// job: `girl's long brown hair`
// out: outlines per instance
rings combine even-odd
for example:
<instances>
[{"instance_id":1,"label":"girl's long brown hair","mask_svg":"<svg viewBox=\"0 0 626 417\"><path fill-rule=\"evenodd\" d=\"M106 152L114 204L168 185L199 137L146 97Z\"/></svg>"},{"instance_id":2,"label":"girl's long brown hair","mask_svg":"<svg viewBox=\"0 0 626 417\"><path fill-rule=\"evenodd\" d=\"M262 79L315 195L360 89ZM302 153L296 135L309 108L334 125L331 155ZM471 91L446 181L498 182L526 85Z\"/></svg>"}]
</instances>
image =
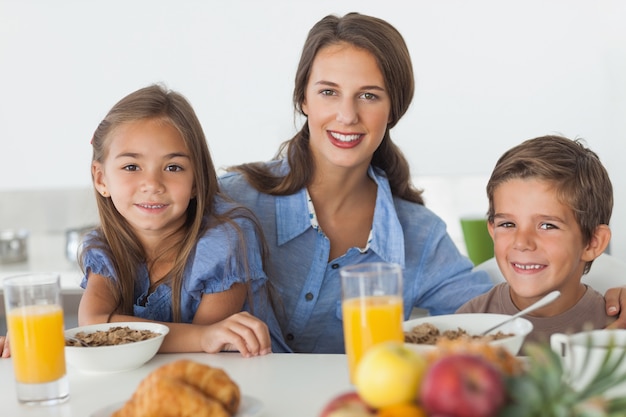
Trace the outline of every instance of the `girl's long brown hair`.
<instances>
[{"instance_id":1,"label":"girl's long brown hair","mask_svg":"<svg viewBox=\"0 0 626 417\"><path fill-rule=\"evenodd\" d=\"M82 248L83 252L95 247L105 251L112 261L118 279L114 281L117 309L110 314L117 313L133 315L135 277L139 276L139 269L145 262L155 262L162 256L174 254L174 267L164 276L159 278L157 285L167 284L172 286L172 312L174 321L181 321L180 297L183 281L183 275L187 261L200 237L210 228L225 223L232 225L239 236L241 252L237 254L240 258L237 264L242 266L244 272L248 277L247 257L245 251L246 245L242 231L234 219L238 217L246 217L253 221L257 230L263 258L266 251L262 230L253 214L243 207L237 206L222 214L216 213L214 207L216 196L227 199L219 190L217 176L202 127L190 103L180 94L158 85L153 85L133 92L115 104L97 128L92 138L93 154L92 160L103 163L107 156L108 139L113 131L122 124L144 119L155 119L172 125L179 131L189 151L194 172L195 197L190 201L183 226L162 241L162 245L155 259L148 260L144 250L129 224L117 210L110 199L95 193L100 220L99 238ZM83 256L80 256L81 266L84 271Z\"/></svg>"},{"instance_id":2,"label":"girl's long brown hair","mask_svg":"<svg viewBox=\"0 0 626 417\"><path fill-rule=\"evenodd\" d=\"M391 118L380 146L374 153L371 163L386 172L392 193L400 198L420 204L424 204L421 193L412 185L409 164L401 151L391 140L390 131L409 108L414 92L414 77L410 55L402 36L392 25L381 19L357 13L350 13L342 17L331 15L327 16L314 25L306 39L296 74L293 101L296 112L305 116L302 110L306 88L315 57L322 48L339 43L348 43L371 53L376 59L385 81L391 100ZM275 160L286 156L290 167L290 172L285 176L276 176L265 163L249 163L229 168L228 171L240 171L252 186L261 192L274 195L287 195L295 193L308 185L311 180L315 169L309 146L310 131L306 122L300 131L291 139L283 143L275 156Z\"/></svg>"}]
</instances>

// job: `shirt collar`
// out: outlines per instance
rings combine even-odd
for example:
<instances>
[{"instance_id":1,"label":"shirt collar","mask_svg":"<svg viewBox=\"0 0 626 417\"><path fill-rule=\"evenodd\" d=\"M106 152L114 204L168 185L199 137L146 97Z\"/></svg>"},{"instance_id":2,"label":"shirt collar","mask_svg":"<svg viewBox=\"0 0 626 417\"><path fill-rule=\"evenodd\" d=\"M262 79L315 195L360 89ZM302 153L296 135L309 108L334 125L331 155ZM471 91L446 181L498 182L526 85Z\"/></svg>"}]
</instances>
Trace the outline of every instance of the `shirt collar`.
<instances>
[{"instance_id":1,"label":"shirt collar","mask_svg":"<svg viewBox=\"0 0 626 417\"><path fill-rule=\"evenodd\" d=\"M397 263L404 267L405 260L404 255L404 234L396 212L392 194L386 177L383 171L369 166L368 175L377 183L377 194L373 225L371 236L370 250L374 250L385 262ZM278 244L282 245L300 235L312 227L309 212L306 189L304 188L294 194L276 197L276 219Z\"/></svg>"},{"instance_id":2,"label":"shirt collar","mask_svg":"<svg viewBox=\"0 0 626 417\"><path fill-rule=\"evenodd\" d=\"M310 219L305 188L294 194L276 197L276 220L278 245L282 245L303 233L308 229L312 227Z\"/></svg>"},{"instance_id":3,"label":"shirt collar","mask_svg":"<svg viewBox=\"0 0 626 417\"><path fill-rule=\"evenodd\" d=\"M368 175L377 183L377 195L374 215L372 235L372 240L369 247L382 258L386 262L400 264L404 269L405 263L404 235L402 226L399 221L389 183L383 171L370 166L368 170Z\"/></svg>"}]
</instances>

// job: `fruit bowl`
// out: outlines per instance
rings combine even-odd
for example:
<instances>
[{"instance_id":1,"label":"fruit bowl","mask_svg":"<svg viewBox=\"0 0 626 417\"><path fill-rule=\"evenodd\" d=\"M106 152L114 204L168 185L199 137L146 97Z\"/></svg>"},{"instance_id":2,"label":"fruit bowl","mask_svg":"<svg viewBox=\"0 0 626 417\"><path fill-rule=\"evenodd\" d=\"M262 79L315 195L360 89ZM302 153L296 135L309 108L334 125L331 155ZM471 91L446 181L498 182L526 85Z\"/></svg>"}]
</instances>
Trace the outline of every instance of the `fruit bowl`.
<instances>
[{"instance_id":1,"label":"fruit bowl","mask_svg":"<svg viewBox=\"0 0 626 417\"><path fill-rule=\"evenodd\" d=\"M66 339L75 337L78 333L91 334L98 332L106 332L115 327L128 328L132 330L155 332L156 336L143 340L114 345L92 346L65 346L66 362L72 367L86 373L105 373L125 371L137 368L144 364L156 354L169 330L167 326L161 324L149 322L116 322L91 325L69 329L64 332Z\"/></svg>"},{"instance_id":2,"label":"fruit bowl","mask_svg":"<svg viewBox=\"0 0 626 417\"><path fill-rule=\"evenodd\" d=\"M413 398L399 404L395 398L396 390L389 390L383 399L377 398L378 407L368 397L371 390L371 382L385 378L389 381L405 381L401 375L408 366L396 366L393 374L389 373L390 366L379 366L375 369L365 359L374 352L374 348L370 349L357 366L357 374L369 368L370 378L356 381L354 391L341 393L330 399L318 417L368 417L501 416L625 416L626 398L623 393L611 392L616 386L626 380L624 348L617 334L602 344L602 352L596 350L589 331L572 336L581 337L589 350L581 355L582 369L591 369L594 377L576 388L569 383L580 381L580 371L568 365L570 359L562 356L562 346L553 347L548 343L527 342L524 352L527 356L522 361L502 347L478 342L467 338L459 338L439 346L436 352L427 355L426 369L415 368L413 377L419 378L419 387ZM387 357L403 352L399 346L406 351L399 357L420 356L402 344L387 347ZM625 330L610 330L607 332L622 332ZM390 400L386 405L382 400ZM591 358L598 354L597 360Z\"/></svg>"},{"instance_id":3,"label":"fruit bowl","mask_svg":"<svg viewBox=\"0 0 626 417\"><path fill-rule=\"evenodd\" d=\"M403 331L408 332L416 326L426 323L432 324L442 332L448 330L454 330L463 329L470 335L477 335L489 328L505 320L510 317L510 315L486 313L470 313L466 314L454 314L422 317L417 319L410 320L403 322ZM512 321L507 323L490 333L495 333L500 332L513 334L513 336L490 341L489 344L506 348L513 356L518 354L527 335L532 331L533 327L532 323L528 320L523 318L517 318ZM423 354L434 351L436 346L429 344L405 343L405 345L413 350Z\"/></svg>"}]
</instances>

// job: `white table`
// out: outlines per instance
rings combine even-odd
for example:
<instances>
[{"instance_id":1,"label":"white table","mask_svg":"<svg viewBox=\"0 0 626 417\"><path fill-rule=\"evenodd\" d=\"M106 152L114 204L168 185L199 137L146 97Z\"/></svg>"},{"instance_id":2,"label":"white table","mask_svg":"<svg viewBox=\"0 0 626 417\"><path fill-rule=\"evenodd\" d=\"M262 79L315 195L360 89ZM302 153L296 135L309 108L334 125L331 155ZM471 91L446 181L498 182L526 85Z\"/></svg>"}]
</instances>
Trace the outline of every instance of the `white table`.
<instances>
[{"instance_id":1,"label":"white table","mask_svg":"<svg viewBox=\"0 0 626 417\"><path fill-rule=\"evenodd\" d=\"M41 416L60 417L89 417L95 412L113 403L127 400L132 394L139 382L153 370L166 363L183 358L189 359L224 369L239 386L243 395L251 396L261 401L264 406L263 417L317 417L322 408L330 399L339 394L353 389L349 381L345 354L273 354L252 358L242 358L239 353L226 353L212 354L196 353L194 354L158 354L150 361L140 368L130 371L107 374L84 374L68 366L70 386L70 399L65 403L57 406L41 407L24 406L18 403L16 399L12 359L0 359L0 415L8 417L37 417Z\"/></svg>"}]
</instances>

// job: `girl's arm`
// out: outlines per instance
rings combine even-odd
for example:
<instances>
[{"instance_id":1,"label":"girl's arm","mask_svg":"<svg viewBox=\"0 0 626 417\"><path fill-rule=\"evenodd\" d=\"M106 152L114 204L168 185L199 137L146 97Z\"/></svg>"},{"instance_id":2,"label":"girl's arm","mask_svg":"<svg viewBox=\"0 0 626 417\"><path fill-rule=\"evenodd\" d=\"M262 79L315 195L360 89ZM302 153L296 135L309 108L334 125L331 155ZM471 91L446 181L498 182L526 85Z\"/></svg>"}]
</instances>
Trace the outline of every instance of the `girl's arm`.
<instances>
[{"instance_id":1,"label":"girl's arm","mask_svg":"<svg viewBox=\"0 0 626 417\"><path fill-rule=\"evenodd\" d=\"M203 295L193 320L193 324L202 327L211 327L212 331L203 334L202 341L203 350L216 348L211 346L222 346L221 350L233 350L233 347L241 352L251 352L255 355L271 353L271 340L267 325L261 320L242 310L247 294L247 285L239 283L232 285L230 289L217 293Z\"/></svg>"},{"instance_id":2,"label":"girl's arm","mask_svg":"<svg viewBox=\"0 0 626 417\"><path fill-rule=\"evenodd\" d=\"M8 334L5 336L0 336L0 357L5 358L11 357L10 356L10 352L8 338Z\"/></svg>"},{"instance_id":3,"label":"girl's arm","mask_svg":"<svg viewBox=\"0 0 626 417\"><path fill-rule=\"evenodd\" d=\"M244 298L247 289L242 285L238 285L221 293L205 295L203 297L193 323L160 323L169 327L169 332L160 348L159 352L201 352L216 353L223 350L237 350L245 357L255 356L271 352L271 342L267 326L260 320L245 312L240 312L243 301L236 302L242 292ZM115 309L114 298L107 278L97 274L90 274L79 307L79 326L107 322L111 311ZM110 322L137 321L149 321L132 315L112 314Z\"/></svg>"}]
</instances>

